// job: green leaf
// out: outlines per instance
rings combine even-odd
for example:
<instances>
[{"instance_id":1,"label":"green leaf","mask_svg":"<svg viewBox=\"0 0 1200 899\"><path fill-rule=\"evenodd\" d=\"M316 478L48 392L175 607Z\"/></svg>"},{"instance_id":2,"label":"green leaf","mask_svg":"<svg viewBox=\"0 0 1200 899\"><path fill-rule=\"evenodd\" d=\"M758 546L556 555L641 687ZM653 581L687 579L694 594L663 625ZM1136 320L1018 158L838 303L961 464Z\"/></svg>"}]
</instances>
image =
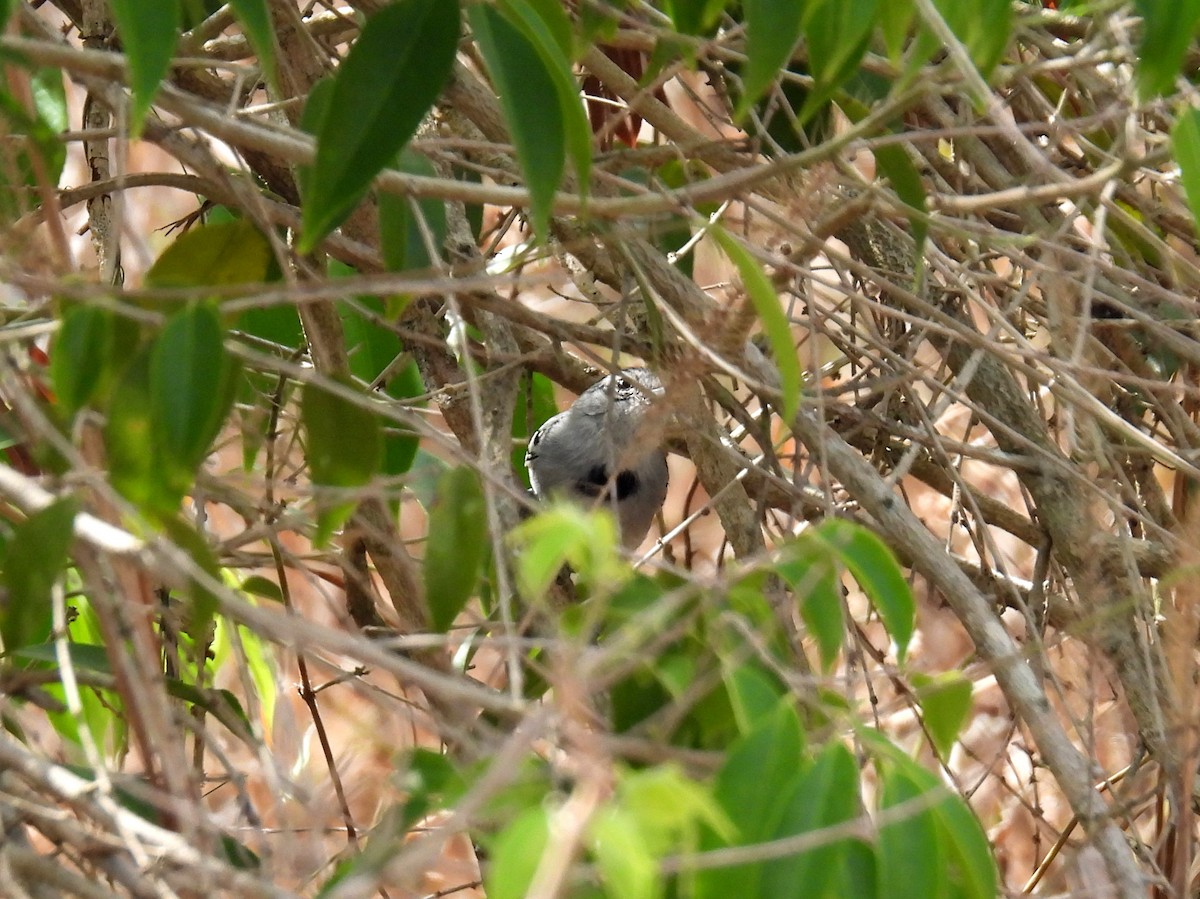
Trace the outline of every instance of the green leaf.
<instances>
[{"instance_id":1,"label":"green leaf","mask_svg":"<svg viewBox=\"0 0 1200 899\"><path fill-rule=\"evenodd\" d=\"M935 808L939 830L949 858L951 879L966 899L987 899L998 894L996 864L985 832L977 819L961 797L952 796Z\"/></svg>"},{"instance_id":2,"label":"green leaf","mask_svg":"<svg viewBox=\"0 0 1200 899\"><path fill-rule=\"evenodd\" d=\"M338 488L362 487L379 470L383 449L379 418L376 414L315 383L309 383L304 386L301 397L301 420L306 436L305 452L314 485ZM323 508L319 515L316 542L321 545L353 512L353 503L343 503Z\"/></svg>"},{"instance_id":3,"label":"green leaf","mask_svg":"<svg viewBox=\"0 0 1200 899\"><path fill-rule=\"evenodd\" d=\"M889 0L880 5L878 15L880 29L883 36L889 60L897 69L901 63L904 49L915 14L915 10L912 0Z\"/></svg>"},{"instance_id":4,"label":"green leaf","mask_svg":"<svg viewBox=\"0 0 1200 899\"><path fill-rule=\"evenodd\" d=\"M549 827L548 812L537 804L523 810L497 837L490 853L492 861L485 876L485 891L489 899L524 899L549 841Z\"/></svg>"},{"instance_id":5,"label":"green leaf","mask_svg":"<svg viewBox=\"0 0 1200 899\"><path fill-rule=\"evenodd\" d=\"M429 523L424 562L426 598L430 612L432 630L443 633L448 630L477 587L480 568L488 550L486 505L481 485L474 471L466 466L447 470L439 479L436 497L429 510Z\"/></svg>"},{"instance_id":6,"label":"green leaf","mask_svg":"<svg viewBox=\"0 0 1200 899\"><path fill-rule=\"evenodd\" d=\"M663 853L675 848L680 837L686 837L691 844L695 826L702 824L725 839L733 839L737 832L706 784L692 780L674 762L620 773L618 800L620 808L629 812L652 852Z\"/></svg>"},{"instance_id":7,"label":"green leaf","mask_svg":"<svg viewBox=\"0 0 1200 899\"><path fill-rule=\"evenodd\" d=\"M1193 229L1200 234L1200 110L1189 106L1180 112L1171 132L1171 143L1174 157L1180 168L1181 178L1193 217Z\"/></svg>"},{"instance_id":8,"label":"green leaf","mask_svg":"<svg viewBox=\"0 0 1200 899\"><path fill-rule=\"evenodd\" d=\"M108 676L114 675L106 649L103 645L68 641L66 645L66 652L72 666L77 670ZM13 652L15 656L29 660L52 664L58 664L57 645L54 641L25 646Z\"/></svg>"},{"instance_id":9,"label":"green leaf","mask_svg":"<svg viewBox=\"0 0 1200 899\"><path fill-rule=\"evenodd\" d=\"M862 588L879 614L882 621L897 646L897 657L902 663L915 626L915 602L910 588L890 549L870 530L843 519L830 518L823 522L810 532L812 536L834 551Z\"/></svg>"},{"instance_id":10,"label":"green leaf","mask_svg":"<svg viewBox=\"0 0 1200 899\"><path fill-rule=\"evenodd\" d=\"M1143 21L1141 39L1137 55L1136 74L1139 101L1146 102L1157 96L1172 93L1176 79L1180 74L1185 56L1196 34L1200 16L1200 0L1135 0L1134 6Z\"/></svg>"},{"instance_id":11,"label":"green leaf","mask_svg":"<svg viewBox=\"0 0 1200 899\"><path fill-rule=\"evenodd\" d=\"M786 803L808 762L803 755L804 739L799 717L787 703L780 703L772 714L759 720L752 730L734 744L716 778L714 795L737 832L732 844L745 846L760 842L775 832ZM761 862L696 872L696 896L700 899L724 899L731 896L759 896L764 866ZM702 841L702 848L715 848L731 842L709 830Z\"/></svg>"},{"instance_id":12,"label":"green leaf","mask_svg":"<svg viewBox=\"0 0 1200 899\"><path fill-rule=\"evenodd\" d=\"M3 32L5 26L11 13L13 0L0 0L0 32Z\"/></svg>"},{"instance_id":13,"label":"green leaf","mask_svg":"<svg viewBox=\"0 0 1200 899\"><path fill-rule=\"evenodd\" d=\"M413 827L432 810L448 807L468 785L447 757L427 749L418 748L413 750L397 769L401 772L400 785L407 797L401 810L401 822L405 829Z\"/></svg>"},{"instance_id":14,"label":"green leaf","mask_svg":"<svg viewBox=\"0 0 1200 899\"><path fill-rule=\"evenodd\" d=\"M740 121L746 113L760 98L786 67L799 40L804 19L811 5L795 0L745 0L743 5L746 30L746 48L747 62L741 73L742 89L734 116L735 121Z\"/></svg>"},{"instance_id":15,"label":"green leaf","mask_svg":"<svg viewBox=\"0 0 1200 899\"><path fill-rule=\"evenodd\" d=\"M888 179L898 198L911 211L908 215L910 229L915 245L915 252L918 258L923 258L923 247L928 230L926 194L919 173L902 146L896 145L886 145L874 149L873 154L878 168Z\"/></svg>"},{"instance_id":16,"label":"green leaf","mask_svg":"<svg viewBox=\"0 0 1200 899\"><path fill-rule=\"evenodd\" d=\"M303 387L301 402L301 420L307 436L305 450L313 482L319 485L337 487L358 487L366 484L378 469L381 452L378 416L358 404L311 381Z\"/></svg>"},{"instance_id":17,"label":"green leaf","mask_svg":"<svg viewBox=\"0 0 1200 899\"><path fill-rule=\"evenodd\" d=\"M724 678L731 706L737 718L739 728L744 733L749 733L765 719L775 714L784 696L777 682L759 666L745 663L728 672Z\"/></svg>"},{"instance_id":18,"label":"green leaf","mask_svg":"<svg viewBox=\"0 0 1200 899\"><path fill-rule=\"evenodd\" d=\"M715 28L726 5L725 0L663 0L664 11L669 15L676 30L684 34L696 35L709 33Z\"/></svg>"},{"instance_id":19,"label":"green leaf","mask_svg":"<svg viewBox=\"0 0 1200 899\"><path fill-rule=\"evenodd\" d=\"M898 821L882 824L878 831L879 860L881 881L889 885L889 896L898 899L919 899L946 895L946 865L938 827L933 810L926 808L910 812ZM911 778L889 766L881 766L879 809L885 811L925 795L926 791Z\"/></svg>"},{"instance_id":20,"label":"green leaf","mask_svg":"<svg viewBox=\"0 0 1200 899\"><path fill-rule=\"evenodd\" d=\"M599 874L609 896L624 899L655 899L662 895L662 883L656 858L650 853L634 817L626 811L609 805L601 808L589 824L588 845L596 861Z\"/></svg>"},{"instance_id":21,"label":"green leaf","mask_svg":"<svg viewBox=\"0 0 1200 899\"><path fill-rule=\"evenodd\" d=\"M104 428L104 439L111 483L124 497L144 511L158 513L173 513L190 484L190 475L177 467L163 465L152 410L150 381L151 347L147 344L138 351L115 385Z\"/></svg>"},{"instance_id":22,"label":"green leaf","mask_svg":"<svg viewBox=\"0 0 1200 899\"><path fill-rule=\"evenodd\" d=\"M903 789L906 794L926 794L934 791L943 798L930 806L930 813L938 829L939 843L944 849L942 869L945 873L950 895L981 899L997 895L998 874L986 833L962 797L950 792L938 777L924 768L882 734L872 729L859 729L857 733L864 746L876 759L876 765L885 790L887 781L894 778L910 781L912 786Z\"/></svg>"},{"instance_id":23,"label":"green leaf","mask_svg":"<svg viewBox=\"0 0 1200 899\"><path fill-rule=\"evenodd\" d=\"M201 647L201 663L212 637L213 620L219 605L219 599L212 590L189 570L185 572L188 603L184 620L183 632L191 638L194 646ZM193 566L199 569L209 581L221 583L221 570L216 556L203 535L187 520L178 514L168 515L159 515L159 524L175 545L189 556Z\"/></svg>"},{"instance_id":24,"label":"green leaf","mask_svg":"<svg viewBox=\"0 0 1200 899\"><path fill-rule=\"evenodd\" d=\"M780 563L777 567L779 574L791 587L800 604L800 612L807 629L817 642L823 670L830 671L841 649L845 635L841 586L838 572L827 551L810 552L803 543L797 545L800 555Z\"/></svg>"},{"instance_id":25,"label":"green leaf","mask_svg":"<svg viewBox=\"0 0 1200 899\"><path fill-rule=\"evenodd\" d=\"M275 51L275 34L266 0L230 0L230 4L241 22L248 40L258 55L259 63L266 81L269 85L277 86L277 78Z\"/></svg>"},{"instance_id":26,"label":"green leaf","mask_svg":"<svg viewBox=\"0 0 1200 899\"><path fill-rule=\"evenodd\" d=\"M95 395L103 380L111 378L114 365L114 313L96 306L77 305L68 309L64 315L62 325L52 343L50 353L50 374L57 400L69 415L73 415Z\"/></svg>"},{"instance_id":27,"label":"green leaf","mask_svg":"<svg viewBox=\"0 0 1200 899\"><path fill-rule=\"evenodd\" d=\"M547 103L546 98L559 96L559 90L555 80L535 46L495 8L487 4L476 4L468 10L471 26L498 94L500 102L530 194L530 219L538 239L544 241L548 235L548 226L555 192L561 182L565 164L568 128L561 103Z\"/></svg>"},{"instance_id":28,"label":"green leaf","mask_svg":"<svg viewBox=\"0 0 1200 899\"><path fill-rule=\"evenodd\" d=\"M131 113L131 130L134 137L140 134L142 124L161 82L167 75L182 25L182 18L179 0L111 0L111 6L122 47L128 60L131 87L134 98Z\"/></svg>"},{"instance_id":29,"label":"green leaf","mask_svg":"<svg viewBox=\"0 0 1200 899\"><path fill-rule=\"evenodd\" d=\"M512 432L514 447L511 457L513 469L522 480L522 486L528 488L530 484L524 461L527 443L537 428L557 412L553 383L543 375L532 372L528 378L523 378L515 405Z\"/></svg>"},{"instance_id":30,"label":"green leaf","mask_svg":"<svg viewBox=\"0 0 1200 899\"><path fill-rule=\"evenodd\" d=\"M224 349L222 331L216 309L212 304L197 304L172 316L152 348L150 366L150 409L154 430L154 442L161 450L160 461L190 478L199 464L205 459L231 405L232 362Z\"/></svg>"},{"instance_id":31,"label":"green leaf","mask_svg":"<svg viewBox=\"0 0 1200 899\"><path fill-rule=\"evenodd\" d=\"M713 225L711 232L713 237L738 270L744 286L762 323L773 353L773 358L780 375L782 398L781 417L790 422L799 410L802 382L800 362L794 345L789 322L774 288L759 264L739 241L718 225Z\"/></svg>"},{"instance_id":32,"label":"green leaf","mask_svg":"<svg viewBox=\"0 0 1200 899\"><path fill-rule=\"evenodd\" d=\"M29 82L33 103L33 109L0 88L0 124L11 138L5 142L0 160L0 212L7 218L14 218L41 204L33 189L38 184L38 174L34 158L41 160L45 178L52 186L59 181L66 158L66 146L60 135L69 125L62 69L41 67L32 71Z\"/></svg>"},{"instance_id":33,"label":"green leaf","mask_svg":"<svg viewBox=\"0 0 1200 899\"><path fill-rule=\"evenodd\" d=\"M544 595L564 564L570 564L584 584L601 584L606 591L615 592L630 578L631 570L618 558L616 522L608 509L585 509L568 502L549 503L544 510L523 522L513 531L512 538L521 548L517 569L517 583L526 597L536 599Z\"/></svg>"},{"instance_id":34,"label":"green leaf","mask_svg":"<svg viewBox=\"0 0 1200 899\"><path fill-rule=\"evenodd\" d=\"M865 50L867 40L874 28L880 0L849 0L838 4L816 3L805 21L805 34L811 72L820 89L831 91L839 86L856 70Z\"/></svg>"},{"instance_id":35,"label":"green leaf","mask_svg":"<svg viewBox=\"0 0 1200 899\"><path fill-rule=\"evenodd\" d=\"M371 15L336 75L329 101L318 125L316 158L305 185L300 252L307 253L350 214L368 190L372 180L409 141L450 75L459 39L460 17L458 0L400 0Z\"/></svg>"},{"instance_id":36,"label":"green leaf","mask_svg":"<svg viewBox=\"0 0 1200 899\"><path fill-rule=\"evenodd\" d=\"M145 285L154 288L188 288L260 283L267 280L273 260L270 243L248 219L235 220L202 225L183 233L162 252L145 275Z\"/></svg>"},{"instance_id":37,"label":"green leaf","mask_svg":"<svg viewBox=\"0 0 1200 899\"><path fill-rule=\"evenodd\" d=\"M176 678L164 678L168 694L210 713L233 733L241 737L248 736L252 731L249 719L236 695L228 690L202 688L183 682Z\"/></svg>"},{"instance_id":38,"label":"green leaf","mask_svg":"<svg viewBox=\"0 0 1200 899\"><path fill-rule=\"evenodd\" d=\"M240 585L240 589L247 593L277 602L283 602L283 594L278 584L261 575L253 575L244 579Z\"/></svg>"},{"instance_id":39,"label":"green leaf","mask_svg":"<svg viewBox=\"0 0 1200 899\"><path fill-rule=\"evenodd\" d=\"M553 81L561 113L567 150L577 175L579 190L586 191L589 179L591 160L591 128L581 99L580 88L573 74L571 57L570 26L562 6L555 0L501 0L499 8L511 24L517 28L539 55L547 73Z\"/></svg>"},{"instance_id":40,"label":"green leaf","mask_svg":"<svg viewBox=\"0 0 1200 899\"><path fill-rule=\"evenodd\" d=\"M375 297L357 297L354 303L338 302L338 311L342 322L352 375L364 383L380 386L388 396L415 408L420 405L412 401L426 392L415 360L410 359L405 365L397 366L395 361L407 351L395 329L388 326L387 321L391 316L385 302ZM381 472L395 477L407 473L413 464L419 445L419 435L394 421L389 421L383 435L383 453ZM331 266L331 272L338 273L341 266Z\"/></svg>"},{"instance_id":41,"label":"green leaf","mask_svg":"<svg viewBox=\"0 0 1200 899\"><path fill-rule=\"evenodd\" d=\"M416 200L386 192L380 192L378 205L381 248L387 270L399 272L433 267L434 259L430 254L424 231L428 230L428 240L438 261L447 235L446 205L444 201L434 198ZM406 149L400 153L394 167L405 173L435 177L437 172L425 157Z\"/></svg>"},{"instance_id":42,"label":"green leaf","mask_svg":"<svg viewBox=\"0 0 1200 899\"><path fill-rule=\"evenodd\" d=\"M949 27L964 45L980 74L987 79L1002 57L1012 33L1012 4L1007 0L978 0L972 3L963 3L958 0L934 0L935 5ZM934 47L941 48L941 40L936 40Z\"/></svg>"},{"instance_id":43,"label":"green leaf","mask_svg":"<svg viewBox=\"0 0 1200 899\"><path fill-rule=\"evenodd\" d=\"M973 692L972 683L958 671L947 671L933 677L915 671L911 676L921 708L923 720L940 758L946 760L970 712Z\"/></svg>"},{"instance_id":44,"label":"green leaf","mask_svg":"<svg viewBox=\"0 0 1200 899\"><path fill-rule=\"evenodd\" d=\"M2 575L7 594L0 599L0 638L6 653L22 647L44 642L49 638L52 627L52 587L66 567L73 538L73 526L78 504L72 497L65 497L32 514L15 527L4 554Z\"/></svg>"},{"instance_id":45,"label":"green leaf","mask_svg":"<svg viewBox=\"0 0 1200 899\"><path fill-rule=\"evenodd\" d=\"M859 771L853 755L840 741L829 743L792 789L772 837L777 838L813 832L854 819L863 813L860 796ZM805 895L822 896L851 858L849 849L855 841L844 838L804 852L765 863L762 881L762 896L784 896L797 884L804 884Z\"/></svg>"}]
</instances>

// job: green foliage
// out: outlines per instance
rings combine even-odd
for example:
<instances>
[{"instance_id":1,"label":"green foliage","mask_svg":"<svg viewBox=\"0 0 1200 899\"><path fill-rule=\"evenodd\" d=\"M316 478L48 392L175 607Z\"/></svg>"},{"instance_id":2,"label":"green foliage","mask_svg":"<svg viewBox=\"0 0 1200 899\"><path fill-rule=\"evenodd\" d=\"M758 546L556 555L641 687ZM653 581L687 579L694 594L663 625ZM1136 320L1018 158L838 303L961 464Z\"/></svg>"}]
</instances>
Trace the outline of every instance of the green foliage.
<instances>
[{"instance_id":1,"label":"green foliage","mask_svg":"<svg viewBox=\"0 0 1200 899\"><path fill-rule=\"evenodd\" d=\"M735 265L747 292L762 323L772 351L773 359L779 370L782 399L780 413L785 421L790 421L798 413L802 386L802 374L789 323L778 296L759 264L740 242L718 226L713 226L712 233L719 246Z\"/></svg>"},{"instance_id":2,"label":"green foliage","mask_svg":"<svg viewBox=\"0 0 1200 899\"><path fill-rule=\"evenodd\" d=\"M146 286L164 288L220 287L243 284L253 284L269 280L273 259L270 243L250 221L242 218L202 225L183 233L163 251L145 275Z\"/></svg>"},{"instance_id":3,"label":"green foliage","mask_svg":"<svg viewBox=\"0 0 1200 899\"><path fill-rule=\"evenodd\" d=\"M240 368L224 348L224 334L215 305L199 302L172 315L161 333L139 348L118 379L110 403L104 434L113 484L128 499L155 516L172 517L223 424L231 406Z\"/></svg>"},{"instance_id":4,"label":"green foliage","mask_svg":"<svg viewBox=\"0 0 1200 899\"><path fill-rule=\"evenodd\" d=\"M57 399L67 414L72 415L87 404L101 389L104 382L111 379L120 361L117 356L115 315L111 311L95 306L73 306L64 313L61 326L50 349L51 376Z\"/></svg>"},{"instance_id":5,"label":"green foliage","mask_svg":"<svg viewBox=\"0 0 1200 899\"><path fill-rule=\"evenodd\" d=\"M378 11L368 21L336 75L325 107L313 123L318 151L306 183L300 251L309 252L354 210L375 177L410 139L450 75L460 29L460 14L457 0L401 0Z\"/></svg>"},{"instance_id":6,"label":"green foliage","mask_svg":"<svg viewBox=\"0 0 1200 899\"><path fill-rule=\"evenodd\" d=\"M134 98L131 114L131 130L135 136L140 134L142 125L162 81L168 72L182 26L182 14L179 0L111 0L111 8L128 65L130 84Z\"/></svg>"},{"instance_id":7,"label":"green foliage","mask_svg":"<svg viewBox=\"0 0 1200 899\"><path fill-rule=\"evenodd\" d=\"M315 486L345 489L365 486L379 469L383 450L379 417L359 402L348 399L341 391L355 391L351 384L341 384L342 390L336 392L313 381L304 385L300 404L301 420L306 437L305 452L311 478ZM323 544L353 511L354 502L336 501L331 505L322 504L318 517L316 540L317 544Z\"/></svg>"},{"instance_id":8,"label":"green foliage","mask_svg":"<svg viewBox=\"0 0 1200 899\"><path fill-rule=\"evenodd\" d=\"M741 73L742 84L740 97L735 112L735 118L741 120L750 106L757 102L770 85L774 83L781 69L786 69L799 38L808 5L790 0L746 0L744 6L747 64Z\"/></svg>"},{"instance_id":9,"label":"green foliage","mask_svg":"<svg viewBox=\"0 0 1200 899\"><path fill-rule=\"evenodd\" d=\"M585 510L568 503L554 503L518 526L511 538L519 553L516 575L519 587L527 599L535 601L542 597L565 564L569 564L586 584L601 585L606 589L616 589L627 580L629 573L626 565L617 558L618 535L615 522L610 511L606 509Z\"/></svg>"},{"instance_id":10,"label":"green foliage","mask_svg":"<svg viewBox=\"0 0 1200 899\"><path fill-rule=\"evenodd\" d=\"M267 0L230 0L230 4L236 13L256 53L265 78L268 84L276 85L278 81L274 32Z\"/></svg>"},{"instance_id":11,"label":"green foliage","mask_svg":"<svg viewBox=\"0 0 1200 899\"><path fill-rule=\"evenodd\" d=\"M950 751L967 719L970 710L973 690L971 682L957 671L948 671L932 677L915 671L911 676L921 708L924 722L939 756L944 760L948 760Z\"/></svg>"},{"instance_id":12,"label":"green foliage","mask_svg":"<svg viewBox=\"0 0 1200 899\"><path fill-rule=\"evenodd\" d=\"M1192 213L1194 222L1200 222L1200 110L1187 108L1181 111L1171 132L1171 143L1173 155L1179 165L1188 203Z\"/></svg>"},{"instance_id":13,"label":"green foliage","mask_svg":"<svg viewBox=\"0 0 1200 899\"><path fill-rule=\"evenodd\" d=\"M429 524L424 563L426 597L431 617L431 627L438 632L446 632L474 592L477 585L481 566L488 550L488 528L486 503L478 477L471 468L461 467L447 470L439 479L434 501L429 508Z\"/></svg>"},{"instance_id":14,"label":"green foliage","mask_svg":"<svg viewBox=\"0 0 1200 899\"><path fill-rule=\"evenodd\" d=\"M431 199L416 201L384 192L379 195L380 240L385 263L389 270L396 271L431 268L436 260L440 262L447 231L446 207L443 202ZM400 153L394 167L398 170L410 174L434 177L436 173L432 164L425 158L407 149Z\"/></svg>"},{"instance_id":15,"label":"green foliage","mask_svg":"<svg viewBox=\"0 0 1200 899\"><path fill-rule=\"evenodd\" d=\"M46 185L55 185L62 173L66 158L66 149L59 135L68 126L66 98L62 70L42 67L29 70L29 87L33 108L29 108L8 90L0 90L0 122L9 138L0 150L0 220L13 220L37 205L33 189L38 183L38 162L41 166Z\"/></svg>"},{"instance_id":16,"label":"green foliage","mask_svg":"<svg viewBox=\"0 0 1200 899\"><path fill-rule=\"evenodd\" d=\"M508 0L496 7L485 4L471 6L469 13L472 29L497 91L530 194L530 218L538 238L545 240L554 195L561 182L569 151L581 188L586 186L591 157L589 125L578 100L567 49L563 47L555 15L550 15L544 3L536 9L524 0ZM555 103L546 102L547 97L556 97Z\"/></svg>"},{"instance_id":17,"label":"green foliage","mask_svg":"<svg viewBox=\"0 0 1200 899\"><path fill-rule=\"evenodd\" d=\"M1200 22L1200 0L1135 0L1134 5L1142 20L1142 30L1136 69L1139 96L1144 101L1170 92L1180 72L1185 55L1191 46Z\"/></svg>"},{"instance_id":18,"label":"green foliage","mask_svg":"<svg viewBox=\"0 0 1200 899\"><path fill-rule=\"evenodd\" d=\"M31 515L18 525L5 547L0 571L6 592L0 603L0 639L5 653L45 641L51 632L52 612L52 587L63 575L73 537L74 518L78 508L77 500L64 498Z\"/></svg>"},{"instance_id":19,"label":"green foliage","mask_svg":"<svg viewBox=\"0 0 1200 899\"><path fill-rule=\"evenodd\" d=\"M797 111L799 120L803 123L822 106L856 73L867 48L881 4L878 0L849 0L843 3L816 3L805 21L805 35L809 61L809 69L815 83L802 108Z\"/></svg>"},{"instance_id":20,"label":"green foliage","mask_svg":"<svg viewBox=\"0 0 1200 899\"><path fill-rule=\"evenodd\" d=\"M841 603L828 566L835 563L844 566L855 578L873 605L896 644L898 659L903 662L915 625L915 602L911 591L891 551L873 532L842 519L829 519L804 532L799 539L783 550L783 561L777 570L791 584L802 604L802 614L812 628L820 646L823 660L827 665L831 662L842 629L833 622L840 621L840 613L833 611Z\"/></svg>"}]
</instances>

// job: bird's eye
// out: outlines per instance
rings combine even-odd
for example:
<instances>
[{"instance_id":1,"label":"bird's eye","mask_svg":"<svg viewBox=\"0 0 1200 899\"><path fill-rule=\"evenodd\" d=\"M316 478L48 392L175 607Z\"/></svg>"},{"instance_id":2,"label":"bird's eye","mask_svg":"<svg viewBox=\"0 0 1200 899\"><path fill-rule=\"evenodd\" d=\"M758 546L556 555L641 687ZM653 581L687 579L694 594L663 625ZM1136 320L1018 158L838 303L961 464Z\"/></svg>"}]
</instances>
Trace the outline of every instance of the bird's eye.
<instances>
[{"instance_id":1,"label":"bird's eye","mask_svg":"<svg viewBox=\"0 0 1200 899\"><path fill-rule=\"evenodd\" d=\"M616 381L615 381L618 391L625 392L633 391L634 387L633 382L622 376L616 376Z\"/></svg>"}]
</instances>

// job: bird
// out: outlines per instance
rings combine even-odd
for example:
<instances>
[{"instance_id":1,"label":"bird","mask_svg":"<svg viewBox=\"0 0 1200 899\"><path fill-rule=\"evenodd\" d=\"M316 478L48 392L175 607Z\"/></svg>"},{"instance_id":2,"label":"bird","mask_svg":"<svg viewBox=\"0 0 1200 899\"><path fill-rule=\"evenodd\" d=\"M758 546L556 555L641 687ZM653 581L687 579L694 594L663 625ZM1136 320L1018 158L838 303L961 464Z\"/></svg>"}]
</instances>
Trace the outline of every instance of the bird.
<instances>
[{"instance_id":1,"label":"bird","mask_svg":"<svg viewBox=\"0 0 1200 899\"><path fill-rule=\"evenodd\" d=\"M654 398L664 393L662 383L650 369L634 366L609 375L587 388L567 410L547 420L530 438L525 459L534 495L542 500L558 495L587 506L606 505L615 511L624 547L631 550L641 543L665 500L669 479L666 454L657 443L648 441L650 432L661 433L661 429L644 427Z\"/></svg>"}]
</instances>

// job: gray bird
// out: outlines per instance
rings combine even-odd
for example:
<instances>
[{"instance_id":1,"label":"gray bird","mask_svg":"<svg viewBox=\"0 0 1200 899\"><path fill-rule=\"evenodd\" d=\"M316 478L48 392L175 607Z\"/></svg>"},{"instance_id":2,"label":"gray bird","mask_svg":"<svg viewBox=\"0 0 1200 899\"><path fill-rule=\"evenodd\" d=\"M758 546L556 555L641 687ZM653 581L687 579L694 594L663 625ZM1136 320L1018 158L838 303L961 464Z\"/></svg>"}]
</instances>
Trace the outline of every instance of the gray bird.
<instances>
[{"instance_id":1,"label":"gray bird","mask_svg":"<svg viewBox=\"0 0 1200 899\"><path fill-rule=\"evenodd\" d=\"M663 394L663 386L655 374L644 367L633 367L608 376L585 390L568 410L547 420L530 439L525 459L534 493L539 499L560 495L589 506L601 503L614 508L625 547L633 548L642 542L665 499L668 483L668 470L665 452L657 445L645 443L649 429L642 427L654 396Z\"/></svg>"}]
</instances>

